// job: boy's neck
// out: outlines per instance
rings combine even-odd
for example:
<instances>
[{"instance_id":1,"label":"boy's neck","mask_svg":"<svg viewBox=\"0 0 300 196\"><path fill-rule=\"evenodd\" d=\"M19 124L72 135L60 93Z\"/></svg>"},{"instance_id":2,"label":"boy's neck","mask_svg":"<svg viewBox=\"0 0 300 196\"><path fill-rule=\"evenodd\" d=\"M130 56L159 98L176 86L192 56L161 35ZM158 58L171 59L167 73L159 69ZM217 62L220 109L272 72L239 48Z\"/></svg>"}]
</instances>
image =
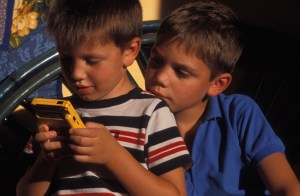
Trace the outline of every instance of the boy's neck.
<instances>
[{"instance_id":1,"label":"boy's neck","mask_svg":"<svg viewBox=\"0 0 300 196\"><path fill-rule=\"evenodd\" d=\"M124 79L120 81L115 88L115 91L118 91L116 92L115 93L116 96L113 97L118 97L126 94L135 88L135 87L130 80L127 75L123 78Z\"/></svg>"},{"instance_id":2,"label":"boy's neck","mask_svg":"<svg viewBox=\"0 0 300 196\"><path fill-rule=\"evenodd\" d=\"M199 126L200 125L202 116L205 110L207 104L207 100L203 102L197 107L194 107L187 110L185 110L181 112L175 113L175 117L177 124L178 127L182 137L183 137L188 149L191 154L192 152L192 148L195 136Z\"/></svg>"},{"instance_id":3,"label":"boy's neck","mask_svg":"<svg viewBox=\"0 0 300 196\"><path fill-rule=\"evenodd\" d=\"M180 112L174 113L177 124L178 127L182 137L185 138L187 133L189 132L193 132L193 129L198 128L198 126L196 126L200 120L205 110L207 104L207 100L203 102L197 107L190 108Z\"/></svg>"}]
</instances>

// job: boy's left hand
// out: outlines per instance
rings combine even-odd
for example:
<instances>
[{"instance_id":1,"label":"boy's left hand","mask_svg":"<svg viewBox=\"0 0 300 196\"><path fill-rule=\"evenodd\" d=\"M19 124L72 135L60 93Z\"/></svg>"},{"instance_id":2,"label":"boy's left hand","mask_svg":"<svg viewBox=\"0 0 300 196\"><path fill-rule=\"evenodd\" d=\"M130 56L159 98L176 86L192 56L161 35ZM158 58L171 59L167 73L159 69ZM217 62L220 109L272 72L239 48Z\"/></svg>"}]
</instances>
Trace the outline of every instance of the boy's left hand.
<instances>
[{"instance_id":1,"label":"boy's left hand","mask_svg":"<svg viewBox=\"0 0 300 196\"><path fill-rule=\"evenodd\" d=\"M118 149L123 148L116 140L105 126L101 124L90 122L85 123L86 128L74 128L70 129L70 142L69 147L74 153L73 157L76 161L81 162L87 163L106 164L113 159L113 155L118 155Z\"/></svg>"}]
</instances>

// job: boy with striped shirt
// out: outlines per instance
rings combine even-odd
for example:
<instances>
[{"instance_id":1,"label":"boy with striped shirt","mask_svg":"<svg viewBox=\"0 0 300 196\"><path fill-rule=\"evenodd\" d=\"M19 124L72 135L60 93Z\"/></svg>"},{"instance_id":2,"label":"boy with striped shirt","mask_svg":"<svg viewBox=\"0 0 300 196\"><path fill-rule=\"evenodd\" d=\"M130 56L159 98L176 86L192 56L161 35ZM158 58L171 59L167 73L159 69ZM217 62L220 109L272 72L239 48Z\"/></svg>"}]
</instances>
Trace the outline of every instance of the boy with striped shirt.
<instances>
[{"instance_id":1,"label":"boy with striped shirt","mask_svg":"<svg viewBox=\"0 0 300 196\"><path fill-rule=\"evenodd\" d=\"M133 63L139 51L141 43L142 13L140 4L138 0L57 0L51 2L48 21L48 28L50 33L55 39L60 58L62 71L65 82L74 94L70 99L85 123L86 128L70 129L68 135L59 139L55 130L50 130L47 125L40 125L35 138L41 145L41 152L35 163L18 183L17 191L18 195L96 195L141 195L145 196L162 195L186 195L184 176L184 169L191 161L185 144L177 128L174 117L166 103L161 99L149 94L134 86L128 77L126 68Z\"/></svg>"}]
</instances>

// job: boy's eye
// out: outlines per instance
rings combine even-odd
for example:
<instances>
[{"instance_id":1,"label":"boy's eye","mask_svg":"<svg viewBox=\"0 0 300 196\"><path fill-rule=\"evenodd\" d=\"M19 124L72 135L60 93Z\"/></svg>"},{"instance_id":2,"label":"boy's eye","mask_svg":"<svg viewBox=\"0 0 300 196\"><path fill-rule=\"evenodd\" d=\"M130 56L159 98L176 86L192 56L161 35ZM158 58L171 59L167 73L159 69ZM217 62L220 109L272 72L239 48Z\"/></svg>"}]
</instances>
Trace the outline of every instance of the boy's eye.
<instances>
[{"instance_id":1,"label":"boy's eye","mask_svg":"<svg viewBox=\"0 0 300 196\"><path fill-rule=\"evenodd\" d=\"M190 76L190 72L189 74L188 72L184 70L179 68L175 68L174 71L179 78L187 78Z\"/></svg>"},{"instance_id":2,"label":"boy's eye","mask_svg":"<svg viewBox=\"0 0 300 196\"><path fill-rule=\"evenodd\" d=\"M97 58L86 58L85 60L87 64L92 65L94 65L98 63L99 61L99 59Z\"/></svg>"}]
</instances>

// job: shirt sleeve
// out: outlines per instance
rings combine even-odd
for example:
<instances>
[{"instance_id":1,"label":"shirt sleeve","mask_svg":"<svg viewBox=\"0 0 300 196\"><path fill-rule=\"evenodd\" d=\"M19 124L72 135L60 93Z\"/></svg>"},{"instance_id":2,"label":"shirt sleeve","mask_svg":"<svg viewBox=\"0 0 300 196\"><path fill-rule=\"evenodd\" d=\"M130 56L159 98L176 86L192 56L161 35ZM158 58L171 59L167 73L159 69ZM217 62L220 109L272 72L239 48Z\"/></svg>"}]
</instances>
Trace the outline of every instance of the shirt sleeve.
<instances>
[{"instance_id":1,"label":"shirt sleeve","mask_svg":"<svg viewBox=\"0 0 300 196\"><path fill-rule=\"evenodd\" d=\"M255 101L247 97L245 97L237 104L236 108L239 112L238 125L240 131L238 134L240 141L241 147L244 151L248 161L257 164L263 159L268 156L276 152L284 152L285 148L283 143L281 140L276 134L270 125L259 106L255 102Z\"/></svg>"},{"instance_id":2,"label":"shirt sleeve","mask_svg":"<svg viewBox=\"0 0 300 196\"><path fill-rule=\"evenodd\" d=\"M147 154L147 165L150 171L158 175L165 173L179 167L189 167L192 161L184 141L180 134L179 130L178 130L174 116L164 101L160 101L155 108L150 118L149 123L147 127L147 139L145 147Z\"/></svg>"}]
</instances>

